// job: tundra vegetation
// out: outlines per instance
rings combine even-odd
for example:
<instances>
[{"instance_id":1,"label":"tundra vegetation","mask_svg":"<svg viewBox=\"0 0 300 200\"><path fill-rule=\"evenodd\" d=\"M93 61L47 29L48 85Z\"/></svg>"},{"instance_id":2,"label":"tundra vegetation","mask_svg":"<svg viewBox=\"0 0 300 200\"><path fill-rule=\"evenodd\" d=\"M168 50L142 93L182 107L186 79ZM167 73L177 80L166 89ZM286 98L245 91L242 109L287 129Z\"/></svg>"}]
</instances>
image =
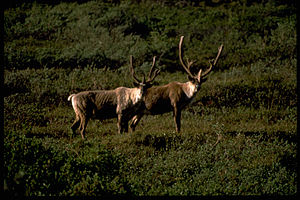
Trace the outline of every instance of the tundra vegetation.
<instances>
[{"instance_id":1,"label":"tundra vegetation","mask_svg":"<svg viewBox=\"0 0 300 200\"><path fill-rule=\"evenodd\" d=\"M291 0L237 1L149 1L87 1L71 2L57 1L47 4L42 0L17 2L4 9L4 79L3 158L4 192L9 195L112 195L116 194L139 195L295 195L297 191L296 153L297 145L296 34L296 2ZM133 133L118 134L115 118L102 121L92 120L86 130L88 137L83 141L79 134L72 138L70 127L74 119L74 113L70 102L66 100L70 94L91 90L110 90L122 86L132 88L132 78L129 72L129 55L134 55L137 77L151 68L150 58L157 55L156 67L162 70L153 84L162 85L175 81L187 82L186 73L178 59L178 43L181 35L185 35L183 60L195 61L190 72L195 75L200 69L207 70L207 61L215 57L219 45L223 44L224 48L217 64L190 105L181 111L181 132L176 134L172 113L144 116Z\"/></svg>"}]
</instances>

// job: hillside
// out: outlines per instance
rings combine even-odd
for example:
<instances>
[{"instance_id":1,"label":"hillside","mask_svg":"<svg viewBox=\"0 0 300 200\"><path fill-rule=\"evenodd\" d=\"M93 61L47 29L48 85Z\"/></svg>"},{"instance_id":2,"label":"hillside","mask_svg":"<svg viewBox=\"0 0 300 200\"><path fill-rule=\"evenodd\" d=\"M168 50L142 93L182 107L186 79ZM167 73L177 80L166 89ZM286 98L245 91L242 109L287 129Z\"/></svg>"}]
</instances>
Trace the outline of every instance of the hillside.
<instances>
[{"instance_id":1,"label":"hillside","mask_svg":"<svg viewBox=\"0 0 300 200\"><path fill-rule=\"evenodd\" d=\"M138 1L54 1L50 4L43 0L33 1L28 0L24 3L14 2L4 12L4 191L11 195L99 195L116 194L151 195L295 195L297 191L296 154L297 103L296 80L296 1L171 1ZM178 43L181 35L185 35L184 46L184 58L195 61L191 68L193 72L208 68L208 60L215 57L219 46L223 43L224 49L217 65L202 86L193 103L182 112L182 133L175 134L172 113L144 117L134 133L117 134L116 120L90 121L87 130L87 140L83 141L79 135L71 137L70 127L74 119L74 112L67 98L70 94L86 90L103 89L113 89L120 86L133 87L129 71L129 56L133 55L138 76L150 69L152 57L157 55L157 68L161 69L161 73L155 80L155 85L162 85L174 81L187 82L187 77L178 60Z\"/></svg>"}]
</instances>

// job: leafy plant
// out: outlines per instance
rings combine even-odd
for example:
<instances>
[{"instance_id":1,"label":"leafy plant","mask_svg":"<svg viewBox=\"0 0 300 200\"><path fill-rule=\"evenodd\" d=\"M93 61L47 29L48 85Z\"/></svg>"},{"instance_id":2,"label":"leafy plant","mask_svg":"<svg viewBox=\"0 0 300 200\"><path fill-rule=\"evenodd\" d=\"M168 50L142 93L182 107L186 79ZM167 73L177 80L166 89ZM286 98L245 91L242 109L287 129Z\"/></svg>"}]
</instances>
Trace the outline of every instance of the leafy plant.
<instances>
[{"instance_id":1,"label":"leafy plant","mask_svg":"<svg viewBox=\"0 0 300 200\"><path fill-rule=\"evenodd\" d=\"M297 191L297 147L296 32L296 7L293 1L206 1L157 2L152 0L142 1L83 1L71 3L54 1L50 4L38 0L34 2L28 0L25 4L18 3L4 10L4 154L4 193L11 195L105 195L118 194L153 195L295 195ZM120 86L132 87L132 80L128 69L129 55L133 55L138 76L149 71L152 57L157 55L157 67L162 70L155 83L161 85L174 81L184 82L188 81L178 60L178 42L181 35L185 35L184 57L194 61L191 71L207 68L209 59L214 58L220 43L224 44L224 49L217 65L199 91L192 104L182 111L182 131L179 135L173 132L174 128L172 113L144 117L134 133L118 135L115 119L100 121L92 120L87 130L87 140L83 141L79 136L70 137L70 129L74 116L71 103L66 100L70 94L88 90L113 89Z\"/></svg>"},{"instance_id":2,"label":"leafy plant","mask_svg":"<svg viewBox=\"0 0 300 200\"><path fill-rule=\"evenodd\" d=\"M89 143L83 143L67 146L63 151L52 147L45 147L39 138L28 138L15 132L10 132L6 134L4 149L5 166L4 171L6 188L5 192L10 195L95 195L114 194L127 193L123 180L119 177L119 172L122 162L119 157L104 149L100 146L91 148ZM124 189L120 190L121 186ZM93 153L89 150L92 149Z\"/></svg>"}]
</instances>

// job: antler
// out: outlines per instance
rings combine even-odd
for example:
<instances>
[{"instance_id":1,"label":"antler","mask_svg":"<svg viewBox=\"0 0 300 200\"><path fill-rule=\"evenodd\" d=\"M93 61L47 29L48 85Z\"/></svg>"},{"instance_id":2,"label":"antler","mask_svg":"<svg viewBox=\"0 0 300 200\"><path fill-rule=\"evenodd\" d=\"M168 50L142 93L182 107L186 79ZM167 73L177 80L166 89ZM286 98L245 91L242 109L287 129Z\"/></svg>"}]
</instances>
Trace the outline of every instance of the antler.
<instances>
[{"instance_id":1,"label":"antler","mask_svg":"<svg viewBox=\"0 0 300 200\"><path fill-rule=\"evenodd\" d=\"M155 64L156 56L153 57L153 61L152 66L149 72L147 82L145 79L145 75L143 72L143 81L141 81L136 77L132 62L132 55L130 55L130 71L133 78L135 82L135 83L140 84L140 83L144 83L148 82L149 83L153 81L160 72L160 70L158 69L154 70L154 73L153 71Z\"/></svg>"},{"instance_id":2,"label":"antler","mask_svg":"<svg viewBox=\"0 0 300 200\"><path fill-rule=\"evenodd\" d=\"M154 70L156 56L154 56L153 59L152 67L151 68L148 75L148 79L150 79L153 72L153 68Z\"/></svg>"},{"instance_id":3,"label":"antler","mask_svg":"<svg viewBox=\"0 0 300 200\"><path fill-rule=\"evenodd\" d=\"M135 76L135 72L132 64L132 55L130 55L130 71L132 76L134 80L137 84L141 83L141 81ZM145 75L143 80L144 82L145 80Z\"/></svg>"},{"instance_id":4,"label":"antler","mask_svg":"<svg viewBox=\"0 0 300 200\"><path fill-rule=\"evenodd\" d=\"M191 65L195 62L193 61L189 61L189 59L187 57L186 60L188 64L187 68L190 70Z\"/></svg>"},{"instance_id":5,"label":"antler","mask_svg":"<svg viewBox=\"0 0 300 200\"><path fill-rule=\"evenodd\" d=\"M152 82L159 73L160 71L161 70L157 69L153 72L153 70L155 65L156 55L155 57L154 55L153 60L152 66L149 72L147 82Z\"/></svg>"},{"instance_id":6,"label":"antler","mask_svg":"<svg viewBox=\"0 0 300 200\"><path fill-rule=\"evenodd\" d=\"M182 57L181 49L184 36L181 36L179 44L179 59L181 64L190 77L194 78L195 76L191 73L189 69L192 64L193 64L193 62L189 62L187 59L188 63L188 68L184 63Z\"/></svg>"},{"instance_id":7,"label":"antler","mask_svg":"<svg viewBox=\"0 0 300 200\"><path fill-rule=\"evenodd\" d=\"M223 49L223 45L222 43L218 50L218 53L215 59L209 60L210 65L209 69L204 72L201 76L202 77L206 76L212 69L212 67L216 65L216 64Z\"/></svg>"}]
</instances>

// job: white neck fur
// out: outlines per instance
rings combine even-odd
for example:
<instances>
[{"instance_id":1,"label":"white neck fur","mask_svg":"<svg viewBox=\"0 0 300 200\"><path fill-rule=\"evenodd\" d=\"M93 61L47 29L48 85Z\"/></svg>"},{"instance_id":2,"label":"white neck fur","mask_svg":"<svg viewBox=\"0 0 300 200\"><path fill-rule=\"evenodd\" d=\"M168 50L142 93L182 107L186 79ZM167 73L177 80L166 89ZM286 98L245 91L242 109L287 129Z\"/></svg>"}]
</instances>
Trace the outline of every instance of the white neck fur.
<instances>
[{"instance_id":1,"label":"white neck fur","mask_svg":"<svg viewBox=\"0 0 300 200\"><path fill-rule=\"evenodd\" d=\"M185 87L183 87L183 90L188 98L193 98L194 96L198 91L197 86L196 88L196 84L195 84L190 81L189 81L185 83L184 82Z\"/></svg>"},{"instance_id":2,"label":"white neck fur","mask_svg":"<svg viewBox=\"0 0 300 200\"><path fill-rule=\"evenodd\" d=\"M142 98L142 92L140 88L133 88L134 91L130 94L132 94L131 97L132 103L135 104L139 102Z\"/></svg>"}]
</instances>

